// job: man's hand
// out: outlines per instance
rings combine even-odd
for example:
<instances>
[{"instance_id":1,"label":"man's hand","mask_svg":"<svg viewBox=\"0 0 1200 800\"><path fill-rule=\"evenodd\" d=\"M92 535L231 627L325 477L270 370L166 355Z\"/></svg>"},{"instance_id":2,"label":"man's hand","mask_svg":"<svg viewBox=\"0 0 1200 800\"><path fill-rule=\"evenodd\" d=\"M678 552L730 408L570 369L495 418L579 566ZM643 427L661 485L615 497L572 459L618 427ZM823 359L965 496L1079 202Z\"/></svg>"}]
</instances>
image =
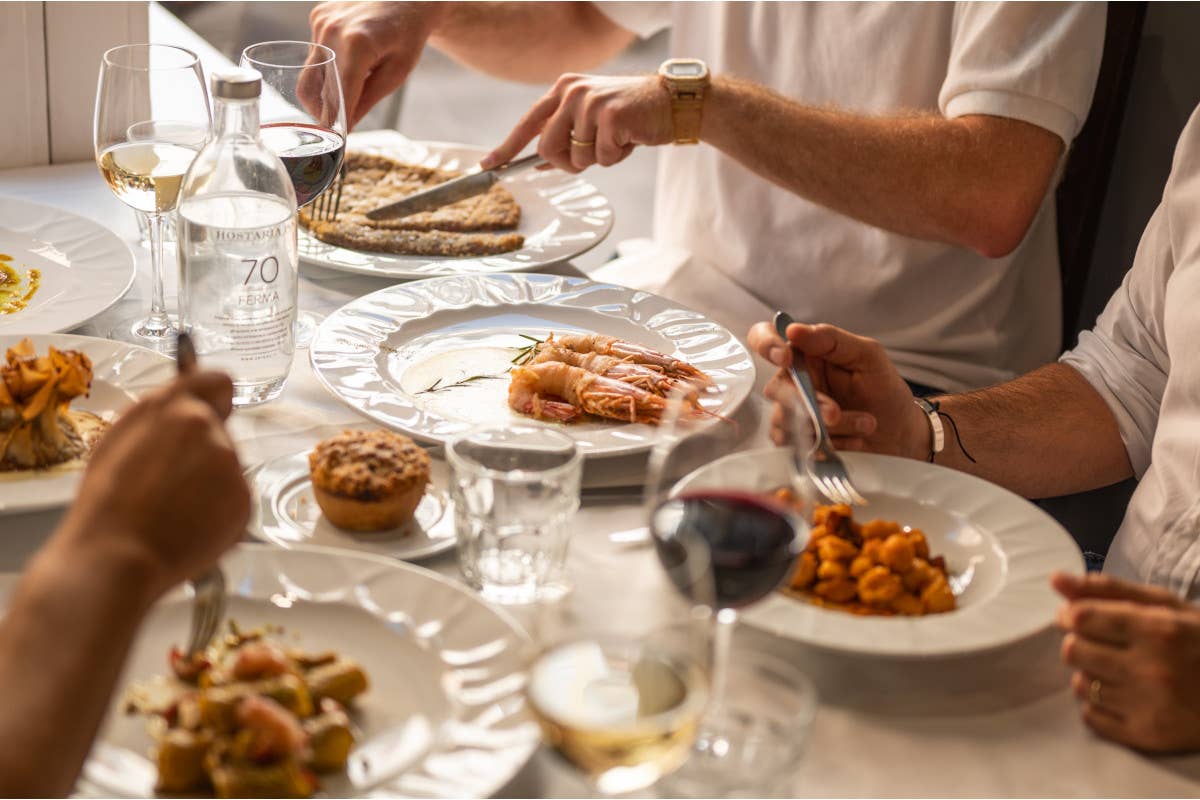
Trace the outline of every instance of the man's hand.
<instances>
[{"instance_id":1,"label":"man's hand","mask_svg":"<svg viewBox=\"0 0 1200 800\"><path fill-rule=\"evenodd\" d=\"M512 160L532 139L541 134L537 152L552 165L575 174L592 165L611 166L625 159L636 145L661 145L673 141L673 127L669 94L657 76L614 77L565 74L521 119L505 141L481 161L481 167L488 169Z\"/></svg>"},{"instance_id":2,"label":"man's hand","mask_svg":"<svg viewBox=\"0 0 1200 800\"><path fill-rule=\"evenodd\" d=\"M792 362L794 352L805 358L801 368L807 367L821 396L822 415L836 446L841 449L869 451L924 459L929 453L929 426L922 411L914 404L912 393L889 359L883 347L876 341L854 335L831 325L809 325L794 323L787 330L789 345L782 342L770 322L759 322L749 331L749 343L754 351L780 369L764 390L767 397L774 400L781 389L792 382L786 369ZM781 411L777 404L773 416L773 429L778 429Z\"/></svg>"},{"instance_id":3,"label":"man's hand","mask_svg":"<svg viewBox=\"0 0 1200 800\"><path fill-rule=\"evenodd\" d=\"M1061 654L1066 664L1076 670L1072 678L1072 690L1081 702L1084 721L1101 736L1138 749L1156 752L1191 751L1200 749L1200 686L1194 678L1200 669L1200 609L1189 606L1165 590L1094 574L1083 577L1055 574L1051 583L1067 600L1056 620L1065 634Z\"/></svg>"},{"instance_id":4,"label":"man's hand","mask_svg":"<svg viewBox=\"0 0 1200 800\"><path fill-rule=\"evenodd\" d=\"M325 2L316 6L310 14L310 24L314 41L330 48L335 52L343 89L348 127L352 129L376 103L403 84L417 63L427 41L443 10L442 3L378 2Z\"/></svg>"},{"instance_id":5,"label":"man's hand","mask_svg":"<svg viewBox=\"0 0 1200 800\"><path fill-rule=\"evenodd\" d=\"M177 379L172 385L147 396L121 416L103 438L91 458L77 498L60 529L70 548L102 558L119 558L141 567L157 593L202 572L241 537L249 515L250 497L238 458L222 422L231 411L232 385L228 377L216 372L197 372Z\"/></svg>"}]
</instances>

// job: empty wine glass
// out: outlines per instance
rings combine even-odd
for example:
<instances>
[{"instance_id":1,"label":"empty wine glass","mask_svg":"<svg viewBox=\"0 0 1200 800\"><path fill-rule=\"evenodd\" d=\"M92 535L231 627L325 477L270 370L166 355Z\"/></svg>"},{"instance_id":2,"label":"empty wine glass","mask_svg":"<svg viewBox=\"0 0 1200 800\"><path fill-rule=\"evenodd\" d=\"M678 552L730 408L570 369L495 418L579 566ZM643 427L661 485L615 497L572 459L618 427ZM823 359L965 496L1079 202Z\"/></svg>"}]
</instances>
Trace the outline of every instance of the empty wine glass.
<instances>
[{"instance_id":1,"label":"empty wine glass","mask_svg":"<svg viewBox=\"0 0 1200 800\"><path fill-rule=\"evenodd\" d=\"M183 48L158 44L135 44L115 47L104 53L95 104L94 137L95 155L100 171L114 194L134 210L148 215L152 273L150 315L122 321L108 336L170 353L174 348L176 325L165 309L163 282L163 231L167 216L175 210L183 176L211 130L211 114L201 66L195 54Z\"/></svg>"},{"instance_id":2,"label":"empty wine glass","mask_svg":"<svg viewBox=\"0 0 1200 800\"><path fill-rule=\"evenodd\" d=\"M739 610L768 598L788 579L806 543L815 492L806 468L815 440L811 418L796 389L789 384L777 391L779 421L786 434L775 449L757 453L749 459L730 455L739 444L739 432L734 422L698 414L687 397L677 396L665 418L649 462L646 498L649 527L661 562L677 591L701 604L705 593L711 592L714 623L712 633L712 700L700 733L710 756L716 740L725 741L714 750L732 753L741 751L740 737L757 726L747 724L742 710L727 709L726 699L732 641ZM688 564L698 558L703 562L697 567Z\"/></svg>"},{"instance_id":3,"label":"empty wine glass","mask_svg":"<svg viewBox=\"0 0 1200 800\"><path fill-rule=\"evenodd\" d=\"M330 187L340 170L344 153L347 130L342 89L334 52L324 45L300 41L272 41L250 45L241 54L241 64L259 71L263 77L261 140L282 160L292 180L299 208L312 202ZM301 310L297 318L296 345L302 349L310 342L321 317L313 312Z\"/></svg>"}]
</instances>

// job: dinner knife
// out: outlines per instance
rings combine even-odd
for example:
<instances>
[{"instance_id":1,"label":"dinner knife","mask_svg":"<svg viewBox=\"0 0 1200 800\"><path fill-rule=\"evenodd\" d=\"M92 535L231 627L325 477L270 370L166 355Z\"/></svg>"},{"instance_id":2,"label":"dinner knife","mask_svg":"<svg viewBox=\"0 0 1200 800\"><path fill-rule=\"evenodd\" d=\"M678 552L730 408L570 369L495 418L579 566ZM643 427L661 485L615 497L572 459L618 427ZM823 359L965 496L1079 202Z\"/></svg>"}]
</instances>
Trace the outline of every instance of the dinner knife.
<instances>
[{"instance_id":1,"label":"dinner knife","mask_svg":"<svg viewBox=\"0 0 1200 800\"><path fill-rule=\"evenodd\" d=\"M367 212L366 216L373 221L397 219L421 212L435 209L488 191L493 185L504 177L517 171L539 166L548 163L535 153L491 169L464 175L410 195L398 201L390 203Z\"/></svg>"}]
</instances>

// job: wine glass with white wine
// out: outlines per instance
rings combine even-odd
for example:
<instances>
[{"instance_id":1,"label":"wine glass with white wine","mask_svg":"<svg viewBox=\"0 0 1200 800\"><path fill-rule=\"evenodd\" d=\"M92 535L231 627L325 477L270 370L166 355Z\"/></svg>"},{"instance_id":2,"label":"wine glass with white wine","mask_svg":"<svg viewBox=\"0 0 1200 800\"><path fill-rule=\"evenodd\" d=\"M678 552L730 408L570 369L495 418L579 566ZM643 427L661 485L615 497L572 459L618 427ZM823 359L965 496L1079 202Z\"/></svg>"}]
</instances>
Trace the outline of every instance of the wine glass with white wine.
<instances>
[{"instance_id":1,"label":"wine glass with white wine","mask_svg":"<svg viewBox=\"0 0 1200 800\"><path fill-rule=\"evenodd\" d=\"M175 210L184 175L210 134L211 113L200 61L194 53L181 47L159 44L134 44L114 47L103 55L96 98L94 132L95 157L104 178L118 199L148 217L152 271L150 314L122 321L108 334L110 338L133 342L163 352L173 351L177 327L165 307L163 280L163 235L167 216Z\"/></svg>"}]
</instances>

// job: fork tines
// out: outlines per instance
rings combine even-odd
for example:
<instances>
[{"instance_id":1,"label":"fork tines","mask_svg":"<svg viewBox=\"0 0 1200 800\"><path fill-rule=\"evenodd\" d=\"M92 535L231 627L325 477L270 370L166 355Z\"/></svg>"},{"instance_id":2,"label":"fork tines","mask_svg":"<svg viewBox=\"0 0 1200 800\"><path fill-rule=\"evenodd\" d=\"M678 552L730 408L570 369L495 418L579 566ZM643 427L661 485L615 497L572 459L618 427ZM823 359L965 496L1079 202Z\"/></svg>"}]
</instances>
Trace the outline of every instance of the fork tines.
<instances>
[{"instance_id":1,"label":"fork tines","mask_svg":"<svg viewBox=\"0 0 1200 800\"><path fill-rule=\"evenodd\" d=\"M313 201L313 218L321 221L334 222L340 210L340 203L346 171L345 163L343 162L335 179L326 190Z\"/></svg>"}]
</instances>

